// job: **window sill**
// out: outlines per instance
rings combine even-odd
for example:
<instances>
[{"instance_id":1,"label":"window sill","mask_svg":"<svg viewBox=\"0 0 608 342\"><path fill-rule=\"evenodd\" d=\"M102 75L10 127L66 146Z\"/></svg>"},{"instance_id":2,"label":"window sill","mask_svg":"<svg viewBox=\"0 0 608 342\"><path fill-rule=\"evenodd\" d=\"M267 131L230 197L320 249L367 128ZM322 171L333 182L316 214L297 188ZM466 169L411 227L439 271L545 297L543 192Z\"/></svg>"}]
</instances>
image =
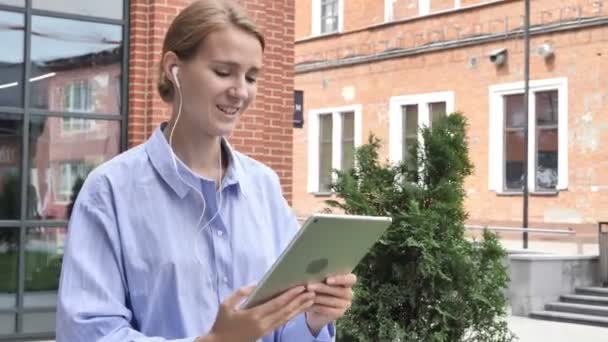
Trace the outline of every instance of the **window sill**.
<instances>
[{"instance_id":1,"label":"window sill","mask_svg":"<svg viewBox=\"0 0 608 342\"><path fill-rule=\"evenodd\" d=\"M544 192L529 192L529 196L534 197L556 197L558 196L560 191L546 191ZM523 192L497 192L496 195L500 197L518 197L523 196Z\"/></svg>"},{"instance_id":2,"label":"window sill","mask_svg":"<svg viewBox=\"0 0 608 342\"><path fill-rule=\"evenodd\" d=\"M320 197L318 198L325 197L331 197L335 194L332 192L314 192L311 194L315 197Z\"/></svg>"}]
</instances>

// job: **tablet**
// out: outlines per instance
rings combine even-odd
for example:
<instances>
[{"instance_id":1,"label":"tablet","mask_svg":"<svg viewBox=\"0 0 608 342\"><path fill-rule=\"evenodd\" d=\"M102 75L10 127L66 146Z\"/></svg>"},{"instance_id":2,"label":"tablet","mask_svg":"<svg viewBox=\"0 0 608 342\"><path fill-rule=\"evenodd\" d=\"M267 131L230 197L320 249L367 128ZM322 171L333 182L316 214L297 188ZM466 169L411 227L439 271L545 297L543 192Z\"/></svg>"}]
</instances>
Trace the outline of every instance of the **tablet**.
<instances>
[{"instance_id":1,"label":"tablet","mask_svg":"<svg viewBox=\"0 0 608 342\"><path fill-rule=\"evenodd\" d=\"M347 274L351 272L390 225L393 220L389 217L380 217L324 214L313 214L306 221L270 269L264 276L254 291L241 306L245 309L255 307L281 294L291 288L316 282L322 282L329 276L339 274Z\"/></svg>"}]
</instances>

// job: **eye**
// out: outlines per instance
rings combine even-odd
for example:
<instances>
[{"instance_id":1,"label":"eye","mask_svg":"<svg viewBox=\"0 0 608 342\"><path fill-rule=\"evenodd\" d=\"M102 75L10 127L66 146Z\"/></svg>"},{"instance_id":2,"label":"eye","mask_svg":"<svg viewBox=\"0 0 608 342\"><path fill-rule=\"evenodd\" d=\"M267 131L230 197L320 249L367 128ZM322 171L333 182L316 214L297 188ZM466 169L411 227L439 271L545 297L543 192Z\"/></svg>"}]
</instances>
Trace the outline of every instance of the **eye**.
<instances>
[{"instance_id":1,"label":"eye","mask_svg":"<svg viewBox=\"0 0 608 342\"><path fill-rule=\"evenodd\" d=\"M246 78L247 82L253 84L257 82L257 77L253 76L247 76Z\"/></svg>"},{"instance_id":2,"label":"eye","mask_svg":"<svg viewBox=\"0 0 608 342\"><path fill-rule=\"evenodd\" d=\"M218 69L214 70L215 74L220 77L227 77L231 74L229 72L222 70L216 70Z\"/></svg>"}]
</instances>

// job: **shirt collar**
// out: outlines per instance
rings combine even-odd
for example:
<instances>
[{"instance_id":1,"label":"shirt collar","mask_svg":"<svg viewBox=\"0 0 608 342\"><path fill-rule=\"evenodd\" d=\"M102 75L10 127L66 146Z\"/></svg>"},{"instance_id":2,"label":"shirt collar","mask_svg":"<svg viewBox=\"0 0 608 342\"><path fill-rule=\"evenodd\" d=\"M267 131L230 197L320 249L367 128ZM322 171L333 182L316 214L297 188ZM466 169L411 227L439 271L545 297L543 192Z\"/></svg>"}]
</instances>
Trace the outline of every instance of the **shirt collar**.
<instances>
[{"instance_id":1,"label":"shirt collar","mask_svg":"<svg viewBox=\"0 0 608 342\"><path fill-rule=\"evenodd\" d=\"M175 155L175 165L172 156L172 150L162 131L166 126L166 121L157 128L147 142L145 148L152 165L164 180L181 199L185 196L191 188L188 184L192 185L196 189L200 189L201 180L206 181L211 181L201 177L192 171ZM238 186L241 194L245 196L245 173L237 152L232 147L229 143L226 138L222 137L222 148L227 152L228 158L228 166L222 182L222 190L229 186Z\"/></svg>"}]
</instances>

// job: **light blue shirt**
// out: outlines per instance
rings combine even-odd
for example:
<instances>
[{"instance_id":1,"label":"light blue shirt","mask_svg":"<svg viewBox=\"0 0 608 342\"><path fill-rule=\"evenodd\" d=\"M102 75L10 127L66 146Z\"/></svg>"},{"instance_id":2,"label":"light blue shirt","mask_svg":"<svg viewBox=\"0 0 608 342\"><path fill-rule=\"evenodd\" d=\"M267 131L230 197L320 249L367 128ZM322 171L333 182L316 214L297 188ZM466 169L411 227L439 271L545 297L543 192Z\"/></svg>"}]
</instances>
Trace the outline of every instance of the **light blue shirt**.
<instances>
[{"instance_id":1,"label":"light blue shirt","mask_svg":"<svg viewBox=\"0 0 608 342\"><path fill-rule=\"evenodd\" d=\"M215 320L220 304L238 288L258 282L283 250L298 229L298 223L282 195L278 176L270 168L231 149L225 139L223 145L231 158L221 186L222 204L220 212L200 234L196 232L207 223L217 211L219 197L213 181L200 178L179 161L174 165L169 145L159 127L147 142L124 153L95 169L88 177L78 196L69 225L57 304L57 342L153 342L168 341L191 342L198 336L208 334ZM324 328L316 338L311 334L303 314L261 340L267 342L333 341L336 337L333 324ZM197 227L203 208L201 190L206 202L205 216ZM194 255L198 247L199 259Z\"/></svg>"}]
</instances>

